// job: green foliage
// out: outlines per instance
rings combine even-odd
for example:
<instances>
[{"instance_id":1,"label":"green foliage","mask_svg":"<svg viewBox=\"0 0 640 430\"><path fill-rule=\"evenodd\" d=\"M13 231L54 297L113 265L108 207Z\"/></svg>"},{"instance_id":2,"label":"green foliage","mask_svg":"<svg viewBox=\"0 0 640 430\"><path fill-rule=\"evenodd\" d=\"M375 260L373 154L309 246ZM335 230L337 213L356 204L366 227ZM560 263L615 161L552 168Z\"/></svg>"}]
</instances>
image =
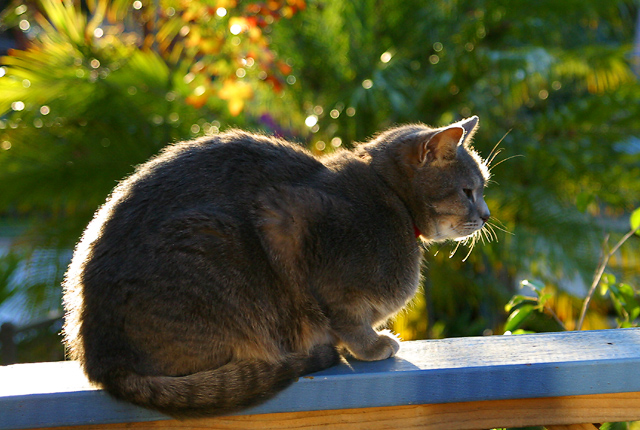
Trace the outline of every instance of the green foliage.
<instances>
[{"instance_id":1,"label":"green foliage","mask_svg":"<svg viewBox=\"0 0 640 430\"><path fill-rule=\"evenodd\" d=\"M16 349L17 355L15 360L19 363L26 363L48 361L59 361L64 360L65 356L64 347L60 338L60 331L62 327L62 321L59 317L57 320L51 320L46 323L39 324L36 326L21 330L15 337Z\"/></svg>"},{"instance_id":2,"label":"green foliage","mask_svg":"<svg viewBox=\"0 0 640 430\"><path fill-rule=\"evenodd\" d=\"M610 259L627 240L633 237L640 227L635 219L638 209L632 213L630 220L631 231L627 232L611 250L606 249L607 240L600 263L596 269L592 285L584 301L579 321L575 324L571 321L562 321L553 310L552 306L548 306L548 301L554 297L542 282L525 280L521 282L521 287L530 287L534 294L530 296L518 295L513 296L504 309L509 315L505 324L504 330L509 332L520 331L529 323L531 319L542 314L550 314L564 331L571 327L581 329L593 295L597 293L601 299L608 298L615 314L618 328L638 327L640 323L640 291L623 282L618 282L614 274L605 272Z\"/></svg>"},{"instance_id":3,"label":"green foliage","mask_svg":"<svg viewBox=\"0 0 640 430\"><path fill-rule=\"evenodd\" d=\"M168 143L216 132L238 114L246 100L236 90L246 84L269 91L280 77L262 33L240 19L261 17L262 10L232 9L223 19L203 2L191 2L189 8L181 9L177 2L168 1L156 10L157 2L135 10L130 2L121 0L88 2L88 11L72 1L42 0L35 5L16 2L3 13L5 25L16 25L21 21L29 23L29 44L26 50L14 50L1 59L0 92L0 227L4 220L18 219L25 227L13 244L11 256L20 254L33 270L26 271L20 294L25 295L34 316L46 314L52 307L60 308L60 283L72 248L94 212L117 182ZM250 73L236 85L238 66L258 44L260 53L250 59L255 69L262 69L272 84ZM229 37L226 29L236 21L241 24L237 42ZM238 126L256 124L251 117L233 119ZM51 269L56 275L43 281L36 274ZM271 13L294 13L293 6L287 5ZM8 284L4 282L0 288L6 300ZM38 258L44 253L55 254L55 258Z\"/></svg>"},{"instance_id":4,"label":"green foliage","mask_svg":"<svg viewBox=\"0 0 640 430\"><path fill-rule=\"evenodd\" d=\"M505 332L514 332L518 330L523 331L519 328L530 318L534 312L544 313L547 306L547 302L553 295L549 293L545 293L544 285L537 281L530 281L526 280L521 283L521 287L530 287L536 295L532 297L521 295L514 295L505 307L505 311L510 314L506 321L504 328Z\"/></svg>"},{"instance_id":5,"label":"green foliage","mask_svg":"<svg viewBox=\"0 0 640 430\"><path fill-rule=\"evenodd\" d=\"M619 328L637 327L639 322L638 318L640 315L640 293L636 292L630 285L623 283L616 283L615 275L607 274L601 279L601 287L600 291L602 296L606 296L608 293L617 316L617 324Z\"/></svg>"},{"instance_id":6,"label":"green foliage","mask_svg":"<svg viewBox=\"0 0 640 430\"><path fill-rule=\"evenodd\" d=\"M533 281L525 280L521 282L521 288L530 288L533 295L514 295L505 307L505 311L509 314L505 323L504 328L505 333L518 334L532 333L542 331L550 331L567 330L564 324L558 317L554 311L550 301L554 298L554 294L549 292L545 285L538 281Z\"/></svg>"},{"instance_id":7,"label":"green foliage","mask_svg":"<svg viewBox=\"0 0 640 430\"><path fill-rule=\"evenodd\" d=\"M23 257L13 252L10 253L1 257L0 260L0 303L4 302L15 294L16 290L11 284L11 279L23 258Z\"/></svg>"}]
</instances>

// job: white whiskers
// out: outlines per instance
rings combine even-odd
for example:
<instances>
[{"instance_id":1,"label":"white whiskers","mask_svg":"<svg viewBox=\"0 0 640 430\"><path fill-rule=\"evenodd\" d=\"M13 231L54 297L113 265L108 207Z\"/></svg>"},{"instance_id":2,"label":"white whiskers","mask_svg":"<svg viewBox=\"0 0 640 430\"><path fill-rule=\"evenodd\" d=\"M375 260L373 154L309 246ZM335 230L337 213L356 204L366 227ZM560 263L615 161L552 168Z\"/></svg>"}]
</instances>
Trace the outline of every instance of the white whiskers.
<instances>
[{"instance_id":1,"label":"white whiskers","mask_svg":"<svg viewBox=\"0 0 640 430\"><path fill-rule=\"evenodd\" d=\"M492 149L487 157L483 163L489 172L490 172L497 166L501 164L506 161L510 160L517 157L525 157L521 154L514 155L503 159L494 164L493 163L496 158L504 149L498 147L511 131L512 130L508 130L498 142Z\"/></svg>"},{"instance_id":2,"label":"white whiskers","mask_svg":"<svg viewBox=\"0 0 640 430\"><path fill-rule=\"evenodd\" d=\"M484 224L482 228L467 236L458 240L453 250L449 254L449 258L452 258L457 252L461 244L469 247L469 249L462 261L464 262L468 259L477 243L480 242L485 245L491 242L499 242L498 232L496 230L512 235L513 233L508 230L504 224L494 217L491 217L489 221ZM469 225L475 225L475 223L466 223Z\"/></svg>"}]
</instances>

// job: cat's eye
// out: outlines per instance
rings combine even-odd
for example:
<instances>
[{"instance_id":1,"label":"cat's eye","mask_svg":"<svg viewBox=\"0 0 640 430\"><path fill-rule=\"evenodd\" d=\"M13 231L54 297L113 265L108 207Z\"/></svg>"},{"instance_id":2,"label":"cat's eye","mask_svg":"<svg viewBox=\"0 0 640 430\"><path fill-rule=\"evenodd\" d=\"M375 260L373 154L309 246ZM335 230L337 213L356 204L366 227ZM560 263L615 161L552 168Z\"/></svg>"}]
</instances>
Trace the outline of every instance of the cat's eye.
<instances>
[{"instance_id":1,"label":"cat's eye","mask_svg":"<svg viewBox=\"0 0 640 430\"><path fill-rule=\"evenodd\" d=\"M473 190L469 189L463 189L464 192L468 199L473 202L474 200Z\"/></svg>"}]
</instances>

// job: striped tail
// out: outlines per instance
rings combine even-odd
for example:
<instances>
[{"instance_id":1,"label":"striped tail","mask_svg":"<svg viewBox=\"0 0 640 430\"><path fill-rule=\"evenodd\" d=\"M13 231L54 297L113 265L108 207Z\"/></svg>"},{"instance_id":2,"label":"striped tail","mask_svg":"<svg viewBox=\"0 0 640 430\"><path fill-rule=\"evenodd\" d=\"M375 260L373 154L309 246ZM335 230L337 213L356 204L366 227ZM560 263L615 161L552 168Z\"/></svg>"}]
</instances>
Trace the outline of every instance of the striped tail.
<instances>
[{"instance_id":1,"label":"striped tail","mask_svg":"<svg viewBox=\"0 0 640 430\"><path fill-rule=\"evenodd\" d=\"M113 396L147 408L154 409L177 418L212 416L230 413L264 402L291 384L298 377L333 366L339 362L340 356L334 347L330 345L317 346L310 354L290 354L280 362L275 364L260 360L251 360L233 361L219 368L178 377L162 376L143 376L125 371L111 371L108 381L102 381L104 388Z\"/></svg>"}]
</instances>

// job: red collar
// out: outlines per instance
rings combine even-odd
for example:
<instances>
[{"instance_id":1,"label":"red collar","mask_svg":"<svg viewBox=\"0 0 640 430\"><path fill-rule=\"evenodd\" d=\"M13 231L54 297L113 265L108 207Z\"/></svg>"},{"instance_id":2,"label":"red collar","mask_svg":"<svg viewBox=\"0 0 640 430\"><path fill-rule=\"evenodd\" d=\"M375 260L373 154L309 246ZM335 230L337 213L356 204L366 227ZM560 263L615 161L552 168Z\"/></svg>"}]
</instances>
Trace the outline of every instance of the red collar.
<instances>
[{"instance_id":1,"label":"red collar","mask_svg":"<svg viewBox=\"0 0 640 430\"><path fill-rule=\"evenodd\" d=\"M421 232L415 224L414 222L413 226L415 237L418 238L420 237L422 233Z\"/></svg>"}]
</instances>

